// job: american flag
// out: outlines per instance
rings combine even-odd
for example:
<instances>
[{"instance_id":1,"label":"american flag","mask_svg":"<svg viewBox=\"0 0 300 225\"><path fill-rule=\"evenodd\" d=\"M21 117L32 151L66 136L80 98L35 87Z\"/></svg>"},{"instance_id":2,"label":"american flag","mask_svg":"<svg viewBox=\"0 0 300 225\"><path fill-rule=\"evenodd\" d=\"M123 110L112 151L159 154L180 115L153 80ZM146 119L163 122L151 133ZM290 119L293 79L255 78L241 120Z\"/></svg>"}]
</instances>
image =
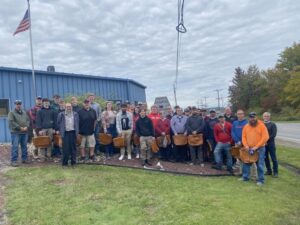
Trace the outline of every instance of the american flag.
<instances>
[{"instance_id":1,"label":"american flag","mask_svg":"<svg viewBox=\"0 0 300 225\"><path fill-rule=\"evenodd\" d=\"M15 34L28 30L30 27L30 22L29 13L28 9L27 9L25 14L22 20L16 30L13 34L13 35L17 35Z\"/></svg>"}]
</instances>

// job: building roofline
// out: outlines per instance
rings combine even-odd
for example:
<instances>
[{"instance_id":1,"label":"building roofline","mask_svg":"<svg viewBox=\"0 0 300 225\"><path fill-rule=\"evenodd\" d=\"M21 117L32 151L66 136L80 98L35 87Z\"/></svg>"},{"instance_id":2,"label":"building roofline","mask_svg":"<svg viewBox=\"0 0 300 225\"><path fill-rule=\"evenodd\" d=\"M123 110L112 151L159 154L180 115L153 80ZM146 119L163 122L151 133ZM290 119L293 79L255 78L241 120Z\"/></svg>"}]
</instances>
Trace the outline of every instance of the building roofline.
<instances>
[{"instance_id":1,"label":"building roofline","mask_svg":"<svg viewBox=\"0 0 300 225\"><path fill-rule=\"evenodd\" d=\"M103 76L93 75L77 74L73 73L57 72L51 72L39 70L35 70L35 72L39 74L52 75L72 76L75 77L82 77L96 79L109 80L121 81L130 82L139 86L143 88L146 88L146 86L134 80L125 78L107 77ZM22 72L31 73L31 69L22 69L18 68L6 67L0 66L0 71L11 71Z\"/></svg>"}]
</instances>

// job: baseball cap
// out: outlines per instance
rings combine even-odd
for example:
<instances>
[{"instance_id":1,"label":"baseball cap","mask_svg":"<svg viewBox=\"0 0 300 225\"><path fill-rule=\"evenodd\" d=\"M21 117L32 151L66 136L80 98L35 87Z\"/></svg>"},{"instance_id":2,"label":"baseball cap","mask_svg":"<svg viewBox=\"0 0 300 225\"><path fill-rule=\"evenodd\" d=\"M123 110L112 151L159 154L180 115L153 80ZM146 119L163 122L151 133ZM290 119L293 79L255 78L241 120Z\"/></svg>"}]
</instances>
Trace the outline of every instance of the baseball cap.
<instances>
[{"instance_id":1,"label":"baseball cap","mask_svg":"<svg viewBox=\"0 0 300 225\"><path fill-rule=\"evenodd\" d=\"M22 101L20 100L15 100L14 104L15 103L17 105L21 105L22 103Z\"/></svg>"},{"instance_id":2,"label":"baseball cap","mask_svg":"<svg viewBox=\"0 0 300 225\"><path fill-rule=\"evenodd\" d=\"M42 97L41 96L37 96L36 99L42 99Z\"/></svg>"},{"instance_id":3,"label":"baseball cap","mask_svg":"<svg viewBox=\"0 0 300 225\"><path fill-rule=\"evenodd\" d=\"M90 102L87 98L86 100L85 98L84 103L89 103Z\"/></svg>"},{"instance_id":4,"label":"baseball cap","mask_svg":"<svg viewBox=\"0 0 300 225\"><path fill-rule=\"evenodd\" d=\"M252 118L256 117L257 113L256 115L256 112L250 112L249 115L250 118Z\"/></svg>"},{"instance_id":5,"label":"baseball cap","mask_svg":"<svg viewBox=\"0 0 300 225\"><path fill-rule=\"evenodd\" d=\"M49 99L48 98L44 98L43 97L42 102L49 102Z\"/></svg>"},{"instance_id":6,"label":"baseball cap","mask_svg":"<svg viewBox=\"0 0 300 225\"><path fill-rule=\"evenodd\" d=\"M215 113L216 112L215 109L212 109L208 112L212 113L213 111Z\"/></svg>"}]
</instances>

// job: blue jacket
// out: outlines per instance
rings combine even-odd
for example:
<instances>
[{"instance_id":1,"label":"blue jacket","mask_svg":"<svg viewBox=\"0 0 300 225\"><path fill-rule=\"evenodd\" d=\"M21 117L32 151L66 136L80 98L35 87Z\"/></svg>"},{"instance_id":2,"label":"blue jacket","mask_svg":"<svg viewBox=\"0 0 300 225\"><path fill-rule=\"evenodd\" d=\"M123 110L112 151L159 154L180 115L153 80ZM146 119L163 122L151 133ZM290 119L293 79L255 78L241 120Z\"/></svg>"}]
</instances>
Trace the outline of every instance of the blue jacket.
<instances>
[{"instance_id":1,"label":"blue jacket","mask_svg":"<svg viewBox=\"0 0 300 225\"><path fill-rule=\"evenodd\" d=\"M242 142L242 131L244 126L248 123L247 119L245 119L241 121L237 120L235 120L232 125L231 134L232 137L235 143Z\"/></svg>"},{"instance_id":2,"label":"blue jacket","mask_svg":"<svg viewBox=\"0 0 300 225\"><path fill-rule=\"evenodd\" d=\"M62 112L58 114L57 122L58 126L58 129L62 138L64 137L65 131L66 130L65 123L65 112ZM77 112L73 112L74 116L74 127L76 135L78 135L79 131L79 116Z\"/></svg>"}]
</instances>

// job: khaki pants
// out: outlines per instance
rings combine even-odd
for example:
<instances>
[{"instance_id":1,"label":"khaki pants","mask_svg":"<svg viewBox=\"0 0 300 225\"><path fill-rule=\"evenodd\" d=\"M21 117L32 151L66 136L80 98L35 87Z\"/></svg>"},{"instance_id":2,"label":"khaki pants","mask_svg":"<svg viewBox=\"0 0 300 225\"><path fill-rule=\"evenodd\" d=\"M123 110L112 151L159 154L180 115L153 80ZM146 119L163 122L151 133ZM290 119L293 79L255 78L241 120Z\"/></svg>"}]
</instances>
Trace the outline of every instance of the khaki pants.
<instances>
[{"instance_id":1,"label":"khaki pants","mask_svg":"<svg viewBox=\"0 0 300 225\"><path fill-rule=\"evenodd\" d=\"M47 148L39 148L38 151L38 156L40 159L44 159L45 157L50 158L51 158L52 154L52 143L54 130L51 128L49 129L42 129L43 135L45 135L49 137L51 141L51 145Z\"/></svg>"},{"instance_id":2,"label":"khaki pants","mask_svg":"<svg viewBox=\"0 0 300 225\"><path fill-rule=\"evenodd\" d=\"M126 146L127 150L127 154L130 155L131 155L131 142L132 130L124 130L123 132L122 130L122 134L121 132L123 138L125 138ZM120 151L121 155L124 155L125 153L125 147L121 148Z\"/></svg>"},{"instance_id":3,"label":"khaki pants","mask_svg":"<svg viewBox=\"0 0 300 225\"><path fill-rule=\"evenodd\" d=\"M153 140L151 136L141 136L140 138L140 142L141 150L140 148L141 154L141 159L143 160L147 160L145 159L150 160L151 158L151 145Z\"/></svg>"}]
</instances>

